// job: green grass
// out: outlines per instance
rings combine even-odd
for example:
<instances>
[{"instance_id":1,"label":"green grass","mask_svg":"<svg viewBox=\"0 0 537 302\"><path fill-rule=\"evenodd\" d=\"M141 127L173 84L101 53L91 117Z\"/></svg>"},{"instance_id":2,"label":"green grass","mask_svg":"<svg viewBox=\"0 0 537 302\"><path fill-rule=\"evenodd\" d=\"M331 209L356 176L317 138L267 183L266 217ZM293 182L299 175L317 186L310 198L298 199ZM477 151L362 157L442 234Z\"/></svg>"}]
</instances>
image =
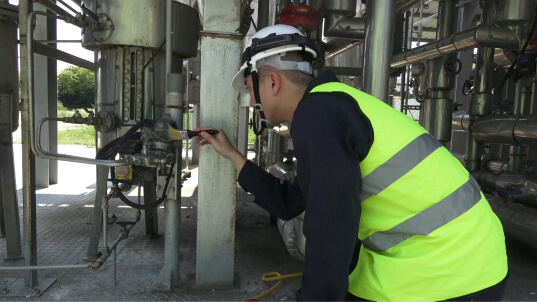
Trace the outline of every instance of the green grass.
<instances>
[{"instance_id":1,"label":"green grass","mask_svg":"<svg viewBox=\"0 0 537 302\"><path fill-rule=\"evenodd\" d=\"M95 129L93 126L81 125L72 125L67 129L58 131L58 145L83 145L89 147L95 147Z\"/></svg>"}]
</instances>

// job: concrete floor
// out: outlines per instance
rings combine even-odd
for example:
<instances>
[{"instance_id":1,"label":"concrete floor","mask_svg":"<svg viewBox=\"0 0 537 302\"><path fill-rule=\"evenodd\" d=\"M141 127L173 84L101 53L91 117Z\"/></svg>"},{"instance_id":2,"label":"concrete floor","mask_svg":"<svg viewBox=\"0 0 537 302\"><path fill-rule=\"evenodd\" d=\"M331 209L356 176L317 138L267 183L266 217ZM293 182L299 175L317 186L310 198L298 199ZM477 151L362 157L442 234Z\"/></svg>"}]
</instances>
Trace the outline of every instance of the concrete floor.
<instances>
[{"instance_id":1,"label":"concrete floor","mask_svg":"<svg viewBox=\"0 0 537 302\"><path fill-rule=\"evenodd\" d=\"M243 301L252 298L271 287L260 279L263 274L274 271L286 274L302 271L302 264L288 255L277 228L269 223L269 214L252 203L253 197L239 187L237 191L237 202L235 256L235 268L236 280L234 288L225 290L205 289L194 289L195 266L197 195L197 168L194 164L191 168L192 177L185 182L182 192L181 237L181 270L185 277L180 286L169 291L155 290L151 283L162 267L164 238L151 239L146 236L143 212L140 221L132 230L129 237L120 243L118 248L114 283L114 262L112 257L99 270L69 269L39 270L40 289L53 281L51 286L36 293L23 286L24 274L20 271L0 271L0 278L8 283L8 292L0 295L0 300L6 301L21 300L72 301L156 301L164 300L181 301ZM84 264L93 209L95 185L95 166L63 162L59 162L59 184L37 191L37 240L38 265L61 265ZM537 252L522 244L508 241L511 274L504 297L505 301L537 301ZM300 278L284 280L282 286L261 300L268 301L293 301L295 296L294 292L300 285ZM110 215L117 215L117 221L134 221L137 211L124 205L118 200L110 200ZM90 157L94 156L94 149L77 146L60 146L60 152ZM22 211L20 161L20 145L13 145L16 162L18 195L22 221ZM109 227L109 242L114 242L119 237L121 226L112 223ZM164 234L164 208L158 209L159 219L159 234ZM23 260L1 262L2 266L24 265ZM5 256L5 240L0 239L0 258Z\"/></svg>"}]
</instances>

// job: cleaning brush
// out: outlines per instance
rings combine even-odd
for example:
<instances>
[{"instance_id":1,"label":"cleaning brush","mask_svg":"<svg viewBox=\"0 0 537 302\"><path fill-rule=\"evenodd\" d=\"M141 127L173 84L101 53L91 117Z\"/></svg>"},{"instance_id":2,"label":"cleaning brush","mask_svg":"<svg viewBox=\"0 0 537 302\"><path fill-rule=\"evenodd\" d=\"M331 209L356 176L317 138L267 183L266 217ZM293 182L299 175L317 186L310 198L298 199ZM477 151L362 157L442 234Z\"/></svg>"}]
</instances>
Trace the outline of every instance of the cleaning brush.
<instances>
[{"instance_id":1,"label":"cleaning brush","mask_svg":"<svg viewBox=\"0 0 537 302\"><path fill-rule=\"evenodd\" d=\"M218 133L219 132L218 130L210 129L200 131L184 130L178 130L171 127L169 127L168 132L168 137L172 140L185 140L190 139L201 134L201 132L206 132L210 134L210 135L214 135Z\"/></svg>"},{"instance_id":2,"label":"cleaning brush","mask_svg":"<svg viewBox=\"0 0 537 302\"><path fill-rule=\"evenodd\" d=\"M199 135L202 132L206 132L212 135L218 134L218 130L211 129L199 131L185 130L178 130L176 126L176 122L174 120L163 118L165 119L154 120L146 127L143 130L149 137L163 141L167 142L177 140L187 140Z\"/></svg>"}]
</instances>

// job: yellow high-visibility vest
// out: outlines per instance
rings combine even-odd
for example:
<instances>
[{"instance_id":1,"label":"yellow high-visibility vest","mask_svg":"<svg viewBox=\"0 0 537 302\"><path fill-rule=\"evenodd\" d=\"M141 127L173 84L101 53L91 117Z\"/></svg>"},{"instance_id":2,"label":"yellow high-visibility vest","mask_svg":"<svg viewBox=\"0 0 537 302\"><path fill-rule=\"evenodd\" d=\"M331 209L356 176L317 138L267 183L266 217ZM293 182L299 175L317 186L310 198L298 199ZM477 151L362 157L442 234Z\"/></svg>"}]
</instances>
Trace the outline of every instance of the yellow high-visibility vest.
<instances>
[{"instance_id":1,"label":"yellow high-visibility vest","mask_svg":"<svg viewBox=\"0 0 537 302\"><path fill-rule=\"evenodd\" d=\"M360 298L376 301L435 301L453 298L476 292L496 284L505 278L508 270L504 235L501 223L493 212L475 180L456 158L422 127L407 116L374 97L339 82L331 82L315 87L310 93L344 93L356 100L360 109L370 122L372 127L373 142L370 151L360 164L362 183L360 198L362 210L360 220L358 237L362 242L358 263L355 269L349 276L349 292Z\"/></svg>"}]
</instances>

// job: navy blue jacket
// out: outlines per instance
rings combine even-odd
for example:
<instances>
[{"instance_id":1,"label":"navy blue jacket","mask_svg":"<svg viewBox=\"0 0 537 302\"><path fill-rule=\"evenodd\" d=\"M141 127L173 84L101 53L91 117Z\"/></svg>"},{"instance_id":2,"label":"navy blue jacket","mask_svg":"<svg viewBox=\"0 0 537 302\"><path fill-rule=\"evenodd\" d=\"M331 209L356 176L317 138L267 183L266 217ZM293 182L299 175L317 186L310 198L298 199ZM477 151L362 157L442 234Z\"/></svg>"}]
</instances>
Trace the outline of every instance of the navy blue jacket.
<instances>
[{"instance_id":1,"label":"navy blue jacket","mask_svg":"<svg viewBox=\"0 0 537 302\"><path fill-rule=\"evenodd\" d=\"M361 176L359 163L368 152L372 143L372 131L367 120L360 110L355 100L344 94L333 93L307 94L315 87L321 84L339 81L332 71L327 71L312 80L294 113L291 129L295 156L297 160L297 177L293 183L286 181L280 184L280 180L264 171L248 160L240 172L238 179L240 185L256 197L254 202L271 213L284 220L291 219L306 210L303 231L306 238L305 258L301 288L297 292L297 300L345 300L348 289L348 276L356 264L360 243L357 237L361 208L358 197L361 189Z\"/></svg>"}]
</instances>

